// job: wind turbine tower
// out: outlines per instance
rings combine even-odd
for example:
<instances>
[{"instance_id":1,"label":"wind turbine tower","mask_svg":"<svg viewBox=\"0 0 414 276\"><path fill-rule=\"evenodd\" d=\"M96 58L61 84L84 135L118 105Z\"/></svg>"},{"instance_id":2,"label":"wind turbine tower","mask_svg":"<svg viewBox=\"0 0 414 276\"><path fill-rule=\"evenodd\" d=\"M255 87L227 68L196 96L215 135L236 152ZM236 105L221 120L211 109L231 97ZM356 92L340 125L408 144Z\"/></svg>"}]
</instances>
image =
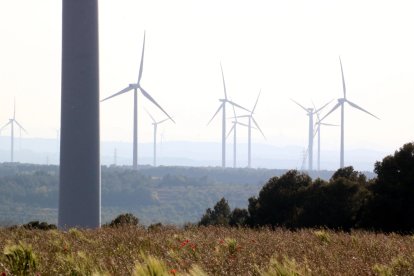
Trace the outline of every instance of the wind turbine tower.
<instances>
[{"instance_id":1,"label":"wind turbine tower","mask_svg":"<svg viewBox=\"0 0 414 276\"><path fill-rule=\"evenodd\" d=\"M141 81L143 70L144 55L145 45L145 31L144 34L141 59L137 83L130 84L122 90L106 98L101 101L102 102L117 96L123 94L132 90L134 91L134 103L133 126L133 169L137 170L138 166L138 106L137 108L138 101L137 96L138 98L138 90L150 101L160 109L170 120L174 121L168 114L152 97L141 85Z\"/></svg>"},{"instance_id":2,"label":"wind turbine tower","mask_svg":"<svg viewBox=\"0 0 414 276\"><path fill-rule=\"evenodd\" d=\"M59 199L58 220L58 227L65 230L72 227L91 228L100 228L101 195L100 152L99 107L99 49L98 26L98 0L63 0L62 5L62 67L61 90L61 134Z\"/></svg>"},{"instance_id":3,"label":"wind turbine tower","mask_svg":"<svg viewBox=\"0 0 414 276\"><path fill-rule=\"evenodd\" d=\"M0 129L0 132L4 129L9 125L10 125L11 131L11 137L10 135L11 141L11 145L10 158L10 162L14 162L14 124L15 124L20 128L20 132L22 129L26 134L27 132L23 127L16 119L16 105L14 100L13 118L9 119L9 122Z\"/></svg>"},{"instance_id":4,"label":"wind turbine tower","mask_svg":"<svg viewBox=\"0 0 414 276\"><path fill-rule=\"evenodd\" d=\"M316 113L317 118L317 122L315 124L316 130L315 128L314 138L317 133L318 137L318 141L317 160L317 167L318 173L320 170L320 158L321 140L321 126L339 126L334 124L323 123L321 119L320 118L319 113Z\"/></svg>"},{"instance_id":5,"label":"wind turbine tower","mask_svg":"<svg viewBox=\"0 0 414 276\"><path fill-rule=\"evenodd\" d=\"M248 125L240 122L236 114L235 107L233 106L232 105L233 109L234 117L234 121L232 121L233 126L232 127L229 131L226 138L228 138L231 133L233 132L233 168L236 168L237 166L237 125L241 125L247 127L248 127Z\"/></svg>"},{"instance_id":6,"label":"wind turbine tower","mask_svg":"<svg viewBox=\"0 0 414 276\"><path fill-rule=\"evenodd\" d=\"M218 99L221 103L219 107L210 120L207 125L209 125L211 122L220 111L221 109L222 111L222 168L226 168L226 103L228 103L234 106L242 109L246 111L251 112L250 111L243 107L228 99L227 94L224 76L223 69L221 65L222 64L220 64L222 75L223 84L224 90L224 94L225 98L223 99Z\"/></svg>"},{"instance_id":7,"label":"wind turbine tower","mask_svg":"<svg viewBox=\"0 0 414 276\"><path fill-rule=\"evenodd\" d=\"M257 122L254 118L253 115L257 105L261 92L260 90L252 110L251 111L250 110L248 115L242 115L237 117L240 118L248 118L248 126L247 124L248 130L248 168L251 168L251 132L252 128L256 128L252 126L252 121L256 127L261 133L265 139L267 139L266 138L263 132L260 128Z\"/></svg>"},{"instance_id":8,"label":"wind turbine tower","mask_svg":"<svg viewBox=\"0 0 414 276\"><path fill-rule=\"evenodd\" d=\"M314 132L313 128L314 124L313 115L318 113L319 112L329 104L331 102L329 102L320 108L318 109L310 108L306 108L302 105L292 99L291 98L292 101L304 110L305 110L306 114L309 118L308 142L307 152L308 162L308 170L312 171L313 169L313 142Z\"/></svg>"},{"instance_id":9,"label":"wind turbine tower","mask_svg":"<svg viewBox=\"0 0 414 276\"><path fill-rule=\"evenodd\" d=\"M347 99L346 91L346 87L344 77L343 69L341 59L339 56L340 67L341 69L342 82L343 92L343 98L339 98L337 101L339 102L320 120L323 120L328 116L335 110L340 106L341 108L341 135L340 156L340 168L344 168L344 113L345 103L348 103L350 106L360 110L370 115L379 120L379 118L361 107L352 102Z\"/></svg>"},{"instance_id":10,"label":"wind turbine tower","mask_svg":"<svg viewBox=\"0 0 414 276\"><path fill-rule=\"evenodd\" d=\"M158 125L170 120L170 118L167 118L160 121L156 121L152 115L146 110L147 114L149 115L153 122L152 124L153 126L153 166L156 167L157 165L157 131Z\"/></svg>"}]
</instances>

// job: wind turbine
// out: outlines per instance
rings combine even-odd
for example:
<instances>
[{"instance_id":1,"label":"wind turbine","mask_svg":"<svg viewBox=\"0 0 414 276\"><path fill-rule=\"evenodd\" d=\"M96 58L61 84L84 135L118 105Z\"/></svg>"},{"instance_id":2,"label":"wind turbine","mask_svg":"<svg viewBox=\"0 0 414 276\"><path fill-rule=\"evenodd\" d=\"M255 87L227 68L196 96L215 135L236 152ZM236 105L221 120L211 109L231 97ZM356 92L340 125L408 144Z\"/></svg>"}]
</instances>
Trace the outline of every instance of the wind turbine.
<instances>
[{"instance_id":1,"label":"wind turbine","mask_svg":"<svg viewBox=\"0 0 414 276\"><path fill-rule=\"evenodd\" d=\"M317 170L320 171L320 151L321 145L320 147L321 138L320 140L321 134L321 126L339 126L334 124L323 123L319 116L319 115L318 111L316 114L317 118L317 122L315 124L315 128L316 126L315 132L313 138L317 135L316 134L318 135L318 143L317 160ZM315 107L314 107L315 109L317 108Z\"/></svg>"},{"instance_id":2,"label":"wind turbine","mask_svg":"<svg viewBox=\"0 0 414 276\"><path fill-rule=\"evenodd\" d=\"M240 118L248 118L248 162L248 168L252 167L251 166L251 132L252 128L255 128L252 125L252 120L254 124L261 133L265 139L267 139L266 138L263 132L260 128L257 122L254 118L253 115L257 105L261 92L261 90L260 90L253 108L248 115L242 115L237 117Z\"/></svg>"},{"instance_id":3,"label":"wind turbine","mask_svg":"<svg viewBox=\"0 0 414 276\"><path fill-rule=\"evenodd\" d=\"M346 87L344 77L343 69L342 65L341 58L339 57L342 79L343 93L344 97L338 99L338 103L320 120L323 120L328 116L335 110L340 106L341 108L341 135L340 156L340 168L344 168L344 111L345 103L347 103L351 106L372 116L379 120L379 118L361 107L352 102L347 99L346 94Z\"/></svg>"},{"instance_id":4,"label":"wind turbine","mask_svg":"<svg viewBox=\"0 0 414 276\"><path fill-rule=\"evenodd\" d=\"M292 101L304 110L305 110L306 114L309 118L309 123L308 144L307 150L308 164L308 170L313 170L313 142L314 134L313 125L314 127L313 119L313 115L318 113L319 112L328 105L331 101L325 104L325 105L318 109L314 108L306 108L302 105L292 99L291 98Z\"/></svg>"},{"instance_id":5,"label":"wind turbine","mask_svg":"<svg viewBox=\"0 0 414 276\"><path fill-rule=\"evenodd\" d=\"M209 125L211 122L219 112L221 110L223 110L222 115L222 167L224 168L226 165L226 103L228 103L234 106L242 109L246 111L251 112L250 111L243 107L231 101L227 98L227 94L224 76L222 65L220 64L222 75L224 91L224 94L225 98L223 99L218 99L221 103L219 107L210 120L207 125Z\"/></svg>"},{"instance_id":6,"label":"wind turbine","mask_svg":"<svg viewBox=\"0 0 414 276\"><path fill-rule=\"evenodd\" d=\"M27 132L19 122L15 119L16 111L16 105L14 100L14 107L13 114L13 118L9 119L9 122L4 125L0 130L0 132L4 129L9 125L10 125L11 129L11 162L14 162L14 124L15 124L22 130L26 133L28 133Z\"/></svg>"},{"instance_id":7,"label":"wind turbine","mask_svg":"<svg viewBox=\"0 0 414 276\"><path fill-rule=\"evenodd\" d=\"M137 102L138 90L149 100L161 110L170 120L174 121L168 114L152 97L140 84L142 76L143 70L144 55L145 45L145 31L144 36L142 49L142 53L139 71L138 78L137 82L130 84L125 88L118 92L106 98L101 101L102 102L117 96L123 94L132 90L134 91L134 104L133 127L133 169L137 170L138 162L137 156L138 148L138 140L137 136L138 126L138 115Z\"/></svg>"},{"instance_id":8,"label":"wind turbine","mask_svg":"<svg viewBox=\"0 0 414 276\"><path fill-rule=\"evenodd\" d=\"M233 168L236 168L237 164L237 125L241 125L247 127L248 127L248 125L240 122L238 121L234 105L233 107L234 117L234 121L232 121L233 126L232 127L229 131L226 138L228 138L232 131L233 133Z\"/></svg>"},{"instance_id":9,"label":"wind turbine","mask_svg":"<svg viewBox=\"0 0 414 276\"><path fill-rule=\"evenodd\" d=\"M153 166L156 167L156 157L157 151L156 153L157 139L157 129L158 125L163 123L171 119L172 120L171 118L167 118L160 121L156 121L152 115L146 110L145 110L152 120L154 122L152 123L154 128L153 145Z\"/></svg>"}]
</instances>

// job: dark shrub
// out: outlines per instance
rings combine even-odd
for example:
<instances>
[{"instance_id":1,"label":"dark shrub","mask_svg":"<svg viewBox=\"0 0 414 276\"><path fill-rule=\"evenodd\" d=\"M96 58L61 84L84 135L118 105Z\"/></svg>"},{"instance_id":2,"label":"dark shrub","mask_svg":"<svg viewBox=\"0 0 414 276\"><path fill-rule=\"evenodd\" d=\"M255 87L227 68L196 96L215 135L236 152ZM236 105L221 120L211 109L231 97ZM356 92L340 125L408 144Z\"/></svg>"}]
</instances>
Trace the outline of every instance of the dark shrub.
<instances>
[{"instance_id":1,"label":"dark shrub","mask_svg":"<svg viewBox=\"0 0 414 276\"><path fill-rule=\"evenodd\" d=\"M201 219L199 223L199 225L207 226L208 225L214 225L227 226L229 225L230 217L230 212L231 214L230 208L226 199L222 198L221 200L217 202L212 211L209 207L206 211L206 212Z\"/></svg>"},{"instance_id":2,"label":"dark shrub","mask_svg":"<svg viewBox=\"0 0 414 276\"><path fill-rule=\"evenodd\" d=\"M43 230L48 230L57 229L56 225L52 224L49 224L46 222L32 221L26 224L22 225L22 227L30 230L34 229Z\"/></svg>"},{"instance_id":3,"label":"dark shrub","mask_svg":"<svg viewBox=\"0 0 414 276\"><path fill-rule=\"evenodd\" d=\"M111 227L130 226L137 226L139 222L139 219L132 214L130 213L126 213L118 216L113 220L111 222L109 225Z\"/></svg>"}]
</instances>

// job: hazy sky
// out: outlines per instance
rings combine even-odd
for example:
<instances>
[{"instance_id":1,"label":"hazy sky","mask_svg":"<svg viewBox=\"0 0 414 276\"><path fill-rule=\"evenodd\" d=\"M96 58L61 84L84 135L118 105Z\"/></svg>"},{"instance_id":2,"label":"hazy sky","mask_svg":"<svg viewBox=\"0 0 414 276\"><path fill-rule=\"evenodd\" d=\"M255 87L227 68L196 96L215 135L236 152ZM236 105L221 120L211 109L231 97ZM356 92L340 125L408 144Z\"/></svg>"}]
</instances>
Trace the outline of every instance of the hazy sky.
<instances>
[{"instance_id":1,"label":"hazy sky","mask_svg":"<svg viewBox=\"0 0 414 276\"><path fill-rule=\"evenodd\" d=\"M338 55L342 58L349 99L381 118L379 121L347 105L345 112L346 148L366 148L392 151L414 138L414 70L413 1L348 0L344 1L326 0L303 1L247 0L172 1L100 0L100 77L101 99L122 89L137 79L144 29L147 35L145 60L142 85L174 118L177 124L166 123L159 128L165 140L220 141L221 121L219 115L210 126L205 126L219 105L218 99L223 97L220 62L223 66L229 98L248 108L252 108L260 87L263 91L256 110L256 118L267 137L267 141L256 132L252 141L277 145L307 145L308 122L304 111L291 102L292 98L307 106L312 106L312 100L317 106L342 96L342 88ZM0 125L5 124L12 114L14 96L17 103L17 120L29 131L30 137L55 137L60 119L61 30L61 0L0 0ZM133 94L128 93L101 104L101 140L132 141L132 128ZM142 107L149 109L158 120L165 118L149 101L140 95L139 100L139 142L149 142L152 138L152 124ZM323 128L322 140L325 149L339 149L340 128ZM339 123L340 115L338 109L326 122ZM239 129L239 142L246 142L247 129ZM8 129L0 135L10 135Z\"/></svg>"}]
</instances>

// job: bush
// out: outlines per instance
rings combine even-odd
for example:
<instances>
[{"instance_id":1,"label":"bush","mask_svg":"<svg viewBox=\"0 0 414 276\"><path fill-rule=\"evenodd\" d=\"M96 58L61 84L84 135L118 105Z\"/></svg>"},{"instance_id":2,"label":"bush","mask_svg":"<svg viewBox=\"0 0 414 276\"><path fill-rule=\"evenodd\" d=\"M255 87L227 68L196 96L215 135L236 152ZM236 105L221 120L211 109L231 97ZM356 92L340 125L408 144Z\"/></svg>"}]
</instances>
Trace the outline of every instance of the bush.
<instances>
[{"instance_id":1,"label":"bush","mask_svg":"<svg viewBox=\"0 0 414 276\"><path fill-rule=\"evenodd\" d=\"M26 224L22 225L23 228L31 230L35 229L42 230L50 230L57 229L56 225L52 224L49 224L46 222L32 221Z\"/></svg>"},{"instance_id":2,"label":"bush","mask_svg":"<svg viewBox=\"0 0 414 276\"><path fill-rule=\"evenodd\" d=\"M229 225L230 217L230 208L226 199L222 198L221 200L217 202L213 209L208 208L198 224L201 225L206 226L209 225L214 225L227 226Z\"/></svg>"},{"instance_id":3,"label":"bush","mask_svg":"<svg viewBox=\"0 0 414 276\"><path fill-rule=\"evenodd\" d=\"M117 217L113 220L111 222L109 225L111 227L133 226L137 226L139 222L139 220L137 217L130 213L125 213L127 214L122 214Z\"/></svg>"}]
</instances>

